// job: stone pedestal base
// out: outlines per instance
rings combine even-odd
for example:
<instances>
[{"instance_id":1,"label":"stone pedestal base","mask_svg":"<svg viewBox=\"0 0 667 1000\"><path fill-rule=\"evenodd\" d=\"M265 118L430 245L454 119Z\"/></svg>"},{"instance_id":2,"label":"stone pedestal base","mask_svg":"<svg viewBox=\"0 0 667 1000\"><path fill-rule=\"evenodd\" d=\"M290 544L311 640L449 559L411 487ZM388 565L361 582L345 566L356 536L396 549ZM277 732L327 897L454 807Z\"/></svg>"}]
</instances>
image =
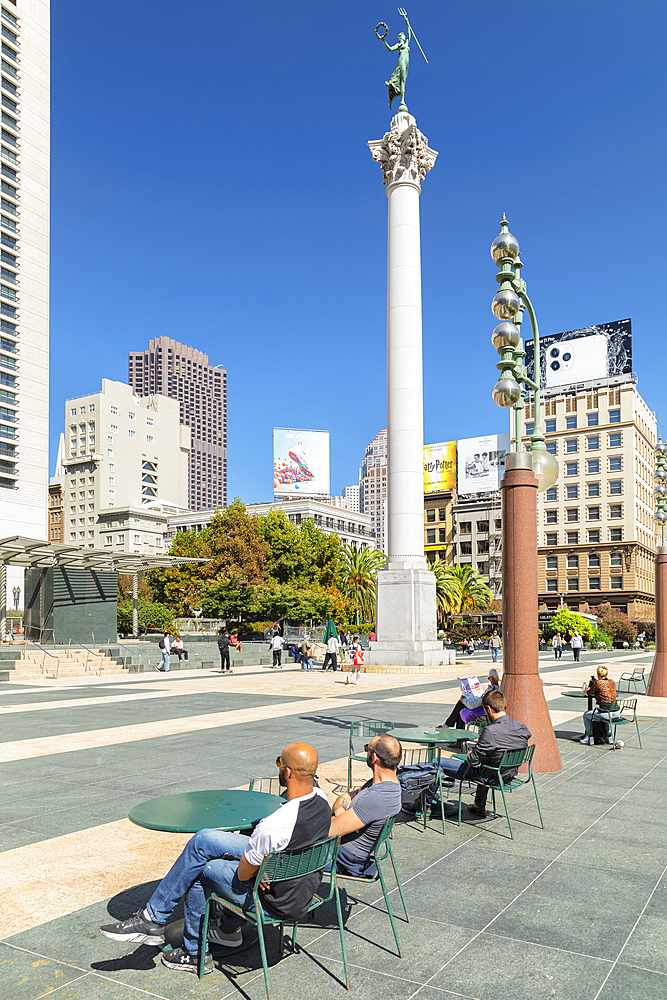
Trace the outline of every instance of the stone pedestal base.
<instances>
[{"instance_id":1,"label":"stone pedestal base","mask_svg":"<svg viewBox=\"0 0 667 1000\"><path fill-rule=\"evenodd\" d=\"M667 547L660 546L657 550L655 568L655 587L656 603L655 607L656 625L656 647L646 695L653 697L667 697Z\"/></svg>"},{"instance_id":2,"label":"stone pedestal base","mask_svg":"<svg viewBox=\"0 0 667 1000\"><path fill-rule=\"evenodd\" d=\"M451 665L455 665L455 651L443 649L441 641L408 642L404 641L387 642L378 641L370 643L370 652L367 657L367 661L371 669L374 665L383 666L432 667Z\"/></svg>"},{"instance_id":3,"label":"stone pedestal base","mask_svg":"<svg viewBox=\"0 0 667 1000\"><path fill-rule=\"evenodd\" d=\"M450 651L444 649L437 639L436 616L436 586L434 574L426 568L425 559L392 561L387 569L380 571L377 576L377 606L376 629L378 640L372 643L369 659L370 664L414 666L436 666L450 664Z\"/></svg>"}]
</instances>

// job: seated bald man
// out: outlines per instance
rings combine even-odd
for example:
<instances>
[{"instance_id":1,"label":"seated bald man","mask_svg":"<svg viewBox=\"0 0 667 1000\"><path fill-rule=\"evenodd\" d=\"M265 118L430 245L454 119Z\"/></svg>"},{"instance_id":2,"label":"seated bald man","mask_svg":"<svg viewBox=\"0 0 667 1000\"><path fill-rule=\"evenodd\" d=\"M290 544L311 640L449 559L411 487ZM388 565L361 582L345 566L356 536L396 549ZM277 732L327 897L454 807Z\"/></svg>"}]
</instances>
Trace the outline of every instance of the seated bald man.
<instances>
[{"instance_id":1,"label":"seated bald man","mask_svg":"<svg viewBox=\"0 0 667 1000\"><path fill-rule=\"evenodd\" d=\"M329 836L341 836L341 843L338 854L337 871L341 874L366 877L375 876L376 868L370 857L378 837L386 820L401 810L401 789L396 772L402 756L402 744L394 737L386 733L377 735L366 745L367 763L373 775L360 789L341 795L335 802L332 809L333 816L329 830Z\"/></svg>"},{"instance_id":2,"label":"seated bald man","mask_svg":"<svg viewBox=\"0 0 667 1000\"><path fill-rule=\"evenodd\" d=\"M100 927L101 933L112 940L158 945L165 942L165 926L178 902L184 897L185 927L182 947L161 955L163 964L173 970L197 973L199 934L207 896L212 892L250 912L254 910L253 883L264 856L275 851L297 851L326 839L329 835L331 812L326 795L312 783L319 763L316 750L308 744L294 743L285 747L277 762L280 784L286 788L286 802L258 824L250 837L213 829L204 829L195 834L142 910L120 923ZM315 873L304 877L261 887L262 906L271 914L288 920L300 917L321 883L322 873ZM230 911L224 911L225 915L209 926L208 941L236 948L242 944L241 919ZM205 973L213 971L213 961L207 947Z\"/></svg>"}]
</instances>

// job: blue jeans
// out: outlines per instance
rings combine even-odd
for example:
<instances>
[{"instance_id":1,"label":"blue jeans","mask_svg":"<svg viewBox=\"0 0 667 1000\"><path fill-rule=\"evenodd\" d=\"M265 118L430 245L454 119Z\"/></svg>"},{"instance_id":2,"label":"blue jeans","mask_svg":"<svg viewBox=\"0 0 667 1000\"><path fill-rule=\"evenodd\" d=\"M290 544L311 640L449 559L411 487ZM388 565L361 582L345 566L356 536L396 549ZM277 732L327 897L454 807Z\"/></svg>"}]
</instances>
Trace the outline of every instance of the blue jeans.
<instances>
[{"instance_id":1,"label":"blue jeans","mask_svg":"<svg viewBox=\"0 0 667 1000\"><path fill-rule=\"evenodd\" d=\"M585 736L591 737L592 721L604 722L607 739L611 740L612 732L609 721L616 721L620 716L620 712L600 712L597 708L584 713L583 718L585 729Z\"/></svg>"},{"instance_id":2,"label":"blue jeans","mask_svg":"<svg viewBox=\"0 0 667 1000\"><path fill-rule=\"evenodd\" d=\"M462 761L454 758L449 758L443 757L440 761L440 765L445 774L456 779L461 779L464 775L472 781L480 781L489 782L489 776L480 768L470 768L466 761ZM475 799L475 804L484 810L488 794L489 788L487 784L479 785L476 786Z\"/></svg>"},{"instance_id":3,"label":"blue jeans","mask_svg":"<svg viewBox=\"0 0 667 1000\"><path fill-rule=\"evenodd\" d=\"M498 647L491 647L492 662L496 663L498 658Z\"/></svg>"},{"instance_id":4,"label":"blue jeans","mask_svg":"<svg viewBox=\"0 0 667 1000\"><path fill-rule=\"evenodd\" d=\"M162 650L162 657L159 666L161 670L164 666L164 671L167 672L170 670L170 653L166 650Z\"/></svg>"},{"instance_id":5,"label":"blue jeans","mask_svg":"<svg viewBox=\"0 0 667 1000\"><path fill-rule=\"evenodd\" d=\"M302 669L305 670L313 670L313 657L308 657L304 654L301 659L303 664Z\"/></svg>"},{"instance_id":6,"label":"blue jeans","mask_svg":"<svg viewBox=\"0 0 667 1000\"><path fill-rule=\"evenodd\" d=\"M238 860L223 859L221 855L233 855L233 859L240 859L249 840L248 836L225 832L215 829L204 829L197 832L186 845L179 857L146 904L146 911L157 924L165 924L179 901L184 897L185 918L184 949L191 954L197 954L199 949L199 935L207 898L212 892L250 912L254 911L253 882L241 882L237 877ZM225 922L238 926L243 921L235 914L226 911Z\"/></svg>"}]
</instances>

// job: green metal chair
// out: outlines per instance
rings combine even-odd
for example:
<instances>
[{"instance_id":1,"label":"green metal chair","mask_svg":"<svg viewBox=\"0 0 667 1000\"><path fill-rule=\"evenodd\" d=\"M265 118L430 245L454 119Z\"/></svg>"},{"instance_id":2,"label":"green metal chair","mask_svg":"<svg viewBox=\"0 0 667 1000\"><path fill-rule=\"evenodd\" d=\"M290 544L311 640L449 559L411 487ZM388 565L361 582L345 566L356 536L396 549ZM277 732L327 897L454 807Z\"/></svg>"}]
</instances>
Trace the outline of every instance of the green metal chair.
<instances>
[{"instance_id":1,"label":"green metal chair","mask_svg":"<svg viewBox=\"0 0 667 1000\"><path fill-rule=\"evenodd\" d=\"M445 820L443 786L443 772L439 765L440 755L439 747L431 746L430 747L407 750L403 751L401 766L410 766L424 764L437 764L437 772L434 776L440 801L442 832L445 836ZM426 806L425 802L426 794L433 783L432 779L420 789L419 794L420 807L415 815L422 818L424 829L426 829ZM447 785L452 787L453 782Z\"/></svg>"},{"instance_id":2,"label":"green metal chair","mask_svg":"<svg viewBox=\"0 0 667 1000\"><path fill-rule=\"evenodd\" d=\"M475 731L479 734L489 723L489 719L485 716L471 719L467 724L464 731L469 731L467 732Z\"/></svg>"},{"instance_id":3,"label":"green metal chair","mask_svg":"<svg viewBox=\"0 0 667 1000\"><path fill-rule=\"evenodd\" d=\"M621 702L618 716L613 719L613 713L607 712L601 712L596 708L592 720L601 720L607 722L613 729L612 740L613 748L616 749L616 731L618 726L630 725L634 724L636 728L640 750L642 747L640 733L636 711L637 699L633 698ZM623 714L632 712L632 717L628 717Z\"/></svg>"},{"instance_id":4,"label":"green metal chair","mask_svg":"<svg viewBox=\"0 0 667 1000\"><path fill-rule=\"evenodd\" d=\"M483 782L467 779L465 772L459 782L458 825L461 826L462 785L464 780L470 780L474 784L486 784L491 789L492 795L494 818L497 814L496 809L496 791L500 791L502 797L511 837L513 840L513 833L505 793L511 792L528 784L532 784L541 824L543 830L544 825L532 767L532 760L535 750L535 745L533 744L525 748L513 751L505 751L498 765L494 767L489 765L480 765L481 769L489 775L489 782ZM502 769L520 767L525 764L529 767L527 776L521 778L518 773L509 782L505 782L501 775ZM458 757L462 755L452 755Z\"/></svg>"},{"instance_id":5,"label":"green metal chair","mask_svg":"<svg viewBox=\"0 0 667 1000\"><path fill-rule=\"evenodd\" d=\"M366 762L366 752L356 752L354 745L354 737L371 738L381 733L387 732L394 729L394 723L374 720L365 720L351 723L349 738L348 765L348 775L347 790L350 791L352 783L352 761Z\"/></svg>"},{"instance_id":6,"label":"green metal chair","mask_svg":"<svg viewBox=\"0 0 667 1000\"><path fill-rule=\"evenodd\" d=\"M248 787L249 791L256 791L280 796L284 796L286 789L280 786L279 778L276 776L268 778L263 778L259 777L251 779Z\"/></svg>"},{"instance_id":7,"label":"green metal chair","mask_svg":"<svg viewBox=\"0 0 667 1000\"><path fill-rule=\"evenodd\" d=\"M254 911L249 912L213 893L207 899L201 931L198 976L203 978L211 903L215 902L246 920L254 921L257 926L267 998L272 1000L264 935L265 925L278 925L280 930L279 952L282 959L284 944L284 918L274 917L263 909L259 893L260 884L264 881L273 883L287 881L321 871L330 865L328 893L321 895L315 894L300 921L316 909L335 898L347 989L351 990L344 936L341 906L337 883L336 864L340 838L333 837L300 851L292 852L274 852L266 855L255 877L253 892ZM292 935L292 952L296 953L296 930L299 920L288 921L293 924Z\"/></svg>"},{"instance_id":8,"label":"green metal chair","mask_svg":"<svg viewBox=\"0 0 667 1000\"><path fill-rule=\"evenodd\" d=\"M637 692L637 684L642 683L644 687L644 692L646 692L645 668L641 667L635 667L631 673L622 673L619 679L617 690L617 693L621 693L620 688L621 683L625 681L627 685L627 693L630 693L630 684L633 684L635 693Z\"/></svg>"},{"instance_id":9,"label":"green metal chair","mask_svg":"<svg viewBox=\"0 0 667 1000\"><path fill-rule=\"evenodd\" d=\"M371 859L376 863L377 873L369 877L338 874L338 879L360 883L371 883L380 881L396 944L399 958L403 957L394 918L387 894L387 889L380 862L389 858L391 862L406 918L406 923L410 921L391 845L392 832L396 817L391 816L385 823L381 831L371 854Z\"/></svg>"}]
</instances>

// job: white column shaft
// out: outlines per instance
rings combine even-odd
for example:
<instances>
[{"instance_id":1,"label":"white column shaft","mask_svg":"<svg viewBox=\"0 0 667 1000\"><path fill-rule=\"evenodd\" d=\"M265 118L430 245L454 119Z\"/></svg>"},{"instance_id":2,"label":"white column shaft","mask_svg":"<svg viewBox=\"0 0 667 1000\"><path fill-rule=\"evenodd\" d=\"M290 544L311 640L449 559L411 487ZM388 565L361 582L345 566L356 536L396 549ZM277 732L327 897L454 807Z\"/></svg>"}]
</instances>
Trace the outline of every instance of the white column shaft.
<instances>
[{"instance_id":1,"label":"white column shaft","mask_svg":"<svg viewBox=\"0 0 667 1000\"><path fill-rule=\"evenodd\" d=\"M388 463L387 497L388 519L388 561L424 565L423 528L423 384L419 186L411 182L399 182L388 187L387 351Z\"/></svg>"}]
</instances>

